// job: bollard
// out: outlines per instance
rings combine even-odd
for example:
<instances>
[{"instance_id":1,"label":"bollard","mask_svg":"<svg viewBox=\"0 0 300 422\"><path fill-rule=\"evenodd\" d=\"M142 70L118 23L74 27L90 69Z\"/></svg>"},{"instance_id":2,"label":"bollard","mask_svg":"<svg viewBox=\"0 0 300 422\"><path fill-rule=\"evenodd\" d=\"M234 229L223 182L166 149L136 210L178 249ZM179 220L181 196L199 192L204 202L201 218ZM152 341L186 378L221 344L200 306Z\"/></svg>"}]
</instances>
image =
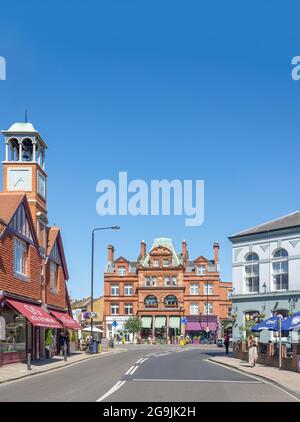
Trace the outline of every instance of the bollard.
<instances>
[{"instance_id":1,"label":"bollard","mask_svg":"<svg viewBox=\"0 0 300 422\"><path fill-rule=\"evenodd\" d=\"M28 353L27 358L27 370L31 370L32 369L31 366L31 355L32 354Z\"/></svg>"},{"instance_id":2,"label":"bollard","mask_svg":"<svg viewBox=\"0 0 300 422\"><path fill-rule=\"evenodd\" d=\"M64 361L67 361L67 348L65 344L64 347Z\"/></svg>"}]
</instances>

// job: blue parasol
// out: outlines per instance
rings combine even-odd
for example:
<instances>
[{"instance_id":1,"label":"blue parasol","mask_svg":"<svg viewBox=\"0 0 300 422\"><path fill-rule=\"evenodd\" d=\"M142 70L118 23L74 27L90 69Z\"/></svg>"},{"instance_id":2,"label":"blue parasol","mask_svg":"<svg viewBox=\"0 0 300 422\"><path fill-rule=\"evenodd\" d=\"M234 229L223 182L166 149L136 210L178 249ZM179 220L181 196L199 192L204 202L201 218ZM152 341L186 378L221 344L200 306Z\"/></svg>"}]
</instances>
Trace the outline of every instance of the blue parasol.
<instances>
[{"instance_id":1,"label":"blue parasol","mask_svg":"<svg viewBox=\"0 0 300 422\"><path fill-rule=\"evenodd\" d=\"M283 320L282 325L282 331L291 331L295 329L299 329L300 327L300 312L298 312L287 318Z\"/></svg>"},{"instance_id":2,"label":"blue parasol","mask_svg":"<svg viewBox=\"0 0 300 422\"><path fill-rule=\"evenodd\" d=\"M257 324L252 327L252 332L259 332L263 330L276 331L278 330L278 316L274 316L270 318Z\"/></svg>"}]
</instances>

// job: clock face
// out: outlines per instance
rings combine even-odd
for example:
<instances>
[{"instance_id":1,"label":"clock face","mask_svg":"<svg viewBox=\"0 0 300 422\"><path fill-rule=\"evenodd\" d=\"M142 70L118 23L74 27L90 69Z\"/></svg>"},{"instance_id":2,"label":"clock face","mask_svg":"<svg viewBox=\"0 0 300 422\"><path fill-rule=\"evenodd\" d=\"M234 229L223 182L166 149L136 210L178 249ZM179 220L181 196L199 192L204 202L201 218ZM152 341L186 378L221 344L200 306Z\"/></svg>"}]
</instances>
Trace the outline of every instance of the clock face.
<instances>
[{"instance_id":1,"label":"clock face","mask_svg":"<svg viewBox=\"0 0 300 422\"><path fill-rule=\"evenodd\" d=\"M8 190L11 191L31 191L32 189L32 173L31 169L27 169L17 168L15 169L8 169Z\"/></svg>"},{"instance_id":2,"label":"clock face","mask_svg":"<svg viewBox=\"0 0 300 422\"><path fill-rule=\"evenodd\" d=\"M46 185L45 178L39 171L38 173L38 194L44 198L45 198L46 194Z\"/></svg>"}]
</instances>

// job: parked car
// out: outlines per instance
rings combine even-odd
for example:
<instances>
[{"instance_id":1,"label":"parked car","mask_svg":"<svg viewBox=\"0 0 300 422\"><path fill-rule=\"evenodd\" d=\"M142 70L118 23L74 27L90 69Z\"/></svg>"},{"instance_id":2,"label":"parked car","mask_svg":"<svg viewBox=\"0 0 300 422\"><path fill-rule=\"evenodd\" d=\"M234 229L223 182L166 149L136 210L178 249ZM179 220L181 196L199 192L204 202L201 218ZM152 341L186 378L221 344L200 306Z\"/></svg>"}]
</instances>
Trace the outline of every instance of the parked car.
<instances>
[{"instance_id":1,"label":"parked car","mask_svg":"<svg viewBox=\"0 0 300 422\"><path fill-rule=\"evenodd\" d=\"M223 347L224 343L224 339L223 338L219 338L216 343L218 347ZM233 341L232 337L230 337L229 342L229 346L232 347Z\"/></svg>"},{"instance_id":2,"label":"parked car","mask_svg":"<svg viewBox=\"0 0 300 422\"><path fill-rule=\"evenodd\" d=\"M216 340L218 341L216 343L218 347L223 347L223 340L224 339L220 338Z\"/></svg>"}]
</instances>

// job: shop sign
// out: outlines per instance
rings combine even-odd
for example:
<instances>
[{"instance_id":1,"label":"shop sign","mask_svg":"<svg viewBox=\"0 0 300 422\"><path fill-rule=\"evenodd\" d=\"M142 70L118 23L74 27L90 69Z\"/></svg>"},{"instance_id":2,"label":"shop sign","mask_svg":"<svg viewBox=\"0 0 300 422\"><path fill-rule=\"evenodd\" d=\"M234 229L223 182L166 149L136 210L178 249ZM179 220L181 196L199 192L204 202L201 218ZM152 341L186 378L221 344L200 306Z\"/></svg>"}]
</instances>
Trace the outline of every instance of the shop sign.
<instances>
[{"instance_id":1,"label":"shop sign","mask_svg":"<svg viewBox=\"0 0 300 422\"><path fill-rule=\"evenodd\" d=\"M0 316L0 340L6 340L6 322L4 318L5 317Z\"/></svg>"}]
</instances>

